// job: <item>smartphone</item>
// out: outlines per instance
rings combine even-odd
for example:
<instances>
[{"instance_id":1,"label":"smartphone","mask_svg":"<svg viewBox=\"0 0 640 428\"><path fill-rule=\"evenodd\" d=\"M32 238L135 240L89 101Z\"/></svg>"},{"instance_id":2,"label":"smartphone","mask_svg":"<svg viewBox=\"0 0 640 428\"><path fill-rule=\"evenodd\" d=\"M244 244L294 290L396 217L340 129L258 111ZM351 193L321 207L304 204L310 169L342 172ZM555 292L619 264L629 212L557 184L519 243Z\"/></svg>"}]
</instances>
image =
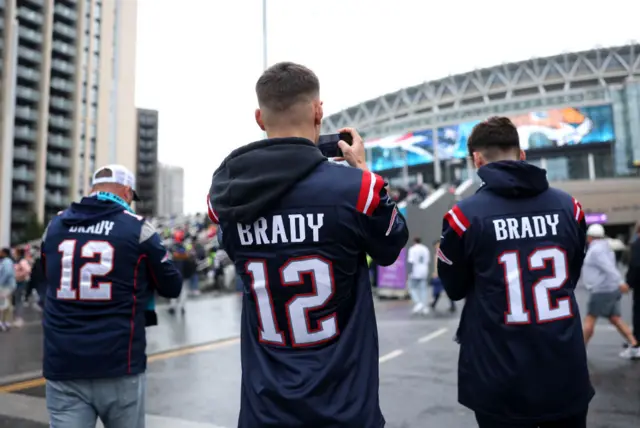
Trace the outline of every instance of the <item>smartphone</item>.
<instances>
[{"instance_id":1,"label":"smartphone","mask_svg":"<svg viewBox=\"0 0 640 428\"><path fill-rule=\"evenodd\" d=\"M338 142L341 140L345 141L347 144L351 145L353 142L353 136L349 133L340 133L338 134L330 134L320 135L318 142L318 147L323 155L328 158L342 157L343 155L342 151L338 146Z\"/></svg>"}]
</instances>

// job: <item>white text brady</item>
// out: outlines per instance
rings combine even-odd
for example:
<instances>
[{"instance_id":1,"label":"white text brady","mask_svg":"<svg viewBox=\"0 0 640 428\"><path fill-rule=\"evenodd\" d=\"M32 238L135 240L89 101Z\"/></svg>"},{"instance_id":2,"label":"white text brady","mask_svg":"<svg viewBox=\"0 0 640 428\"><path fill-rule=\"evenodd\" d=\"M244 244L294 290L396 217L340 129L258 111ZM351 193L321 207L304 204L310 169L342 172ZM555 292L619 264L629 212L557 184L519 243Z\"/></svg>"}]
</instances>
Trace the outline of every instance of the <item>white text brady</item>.
<instances>
[{"instance_id":1,"label":"white text brady","mask_svg":"<svg viewBox=\"0 0 640 428\"><path fill-rule=\"evenodd\" d=\"M90 234L103 235L108 236L113 228L114 226L114 221L109 221L104 220L89 226L72 226L69 228L69 232L76 233L83 233Z\"/></svg>"},{"instance_id":2,"label":"white text brady","mask_svg":"<svg viewBox=\"0 0 640 428\"><path fill-rule=\"evenodd\" d=\"M546 237L549 233L554 236L558 234L557 228L559 221L559 214L553 214L551 215L543 215L517 218L495 219L493 222L496 238L497 241L508 240Z\"/></svg>"},{"instance_id":3,"label":"white text brady","mask_svg":"<svg viewBox=\"0 0 640 428\"><path fill-rule=\"evenodd\" d=\"M285 243L297 243L305 241L307 237L307 230L310 230L313 242L319 242L319 232L323 225L324 214L291 214L287 215L275 215L269 219L262 217L258 218L253 224L249 225L237 224L237 228L240 244L244 246L249 245L280 244Z\"/></svg>"}]
</instances>

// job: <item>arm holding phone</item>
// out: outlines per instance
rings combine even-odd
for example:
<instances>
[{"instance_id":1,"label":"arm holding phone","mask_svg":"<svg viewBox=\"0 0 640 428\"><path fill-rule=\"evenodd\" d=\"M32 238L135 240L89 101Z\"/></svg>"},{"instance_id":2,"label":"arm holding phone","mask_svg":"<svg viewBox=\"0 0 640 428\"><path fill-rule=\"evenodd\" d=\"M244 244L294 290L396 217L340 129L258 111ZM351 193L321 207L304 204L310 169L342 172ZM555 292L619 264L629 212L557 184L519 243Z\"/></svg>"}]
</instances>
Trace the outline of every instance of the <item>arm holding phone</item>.
<instances>
[{"instance_id":1,"label":"arm holding phone","mask_svg":"<svg viewBox=\"0 0 640 428\"><path fill-rule=\"evenodd\" d=\"M338 162L345 161L351 166L360 169L364 171L368 171L366 160L366 154L364 146L364 141L355 128L343 128L339 130L339 134L321 135L318 142L318 147L325 156L331 158Z\"/></svg>"}]
</instances>

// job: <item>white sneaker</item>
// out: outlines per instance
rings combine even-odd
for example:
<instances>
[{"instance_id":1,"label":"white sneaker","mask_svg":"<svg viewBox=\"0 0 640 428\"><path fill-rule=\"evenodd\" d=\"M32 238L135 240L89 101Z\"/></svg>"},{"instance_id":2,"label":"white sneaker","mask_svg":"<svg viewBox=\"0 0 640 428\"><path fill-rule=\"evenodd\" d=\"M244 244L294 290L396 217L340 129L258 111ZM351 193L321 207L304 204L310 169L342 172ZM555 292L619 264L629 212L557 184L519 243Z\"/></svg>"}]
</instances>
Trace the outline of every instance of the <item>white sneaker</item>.
<instances>
[{"instance_id":1,"label":"white sneaker","mask_svg":"<svg viewBox=\"0 0 640 428\"><path fill-rule=\"evenodd\" d=\"M15 318L13 323L13 327L18 328L20 328L24 326L24 320L21 318Z\"/></svg>"},{"instance_id":2,"label":"white sneaker","mask_svg":"<svg viewBox=\"0 0 640 428\"><path fill-rule=\"evenodd\" d=\"M628 346L630 347L625 348L619 355L621 358L634 360L632 359L640 359L640 347L634 347Z\"/></svg>"},{"instance_id":3,"label":"white sneaker","mask_svg":"<svg viewBox=\"0 0 640 428\"><path fill-rule=\"evenodd\" d=\"M430 310L429 306L424 306L421 312L422 315L428 315L430 312Z\"/></svg>"},{"instance_id":4,"label":"white sneaker","mask_svg":"<svg viewBox=\"0 0 640 428\"><path fill-rule=\"evenodd\" d=\"M422 311L424 307L421 303L417 303L414 307L412 311L413 315L414 314L418 313Z\"/></svg>"}]
</instances>

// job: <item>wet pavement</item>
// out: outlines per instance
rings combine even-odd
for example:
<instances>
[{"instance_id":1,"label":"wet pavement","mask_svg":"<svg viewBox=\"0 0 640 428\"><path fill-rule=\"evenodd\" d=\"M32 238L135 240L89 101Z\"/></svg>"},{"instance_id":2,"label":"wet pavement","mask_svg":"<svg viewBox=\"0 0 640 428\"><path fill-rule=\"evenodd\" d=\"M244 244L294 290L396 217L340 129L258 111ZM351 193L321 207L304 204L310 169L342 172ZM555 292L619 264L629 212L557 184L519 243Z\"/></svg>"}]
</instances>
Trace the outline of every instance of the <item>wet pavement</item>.
<instances>
[{"instance_id":1,"label":"wet pavement","mask_svg":"<svg viewBox=\"0 0 640 428\"><path fill-rule=\"evenodd\" d=\"M235 295L218 298L203 298L189 303L185 317L173 317L160 308L160 325L149 330L149 352L154 354L149 363L147 404L148 428L231 428L236 426L240 391L239 318L239 300ZM452 340L458 316L447 314L444 301L439 312L424 318L409 317L410 304L403 301L381 301L377 305L380 340L380 397L388 428L414 428L433 427L466 428L475 426L472 413L457 403L456 394L457 346ZM601 323L589 348L589 363L597 393L590 410L589 428L640 428L640 363L621 360L618 355L622 341L617 333L605 323ZM3 387L6 394L0 394L0 416L0 427L23 428L47 427L43 383L35 380ZM25 328L0 337L2 378L24 379L36 377L40 366L41 332L35 317ZM630 319L630 299L625 296L623 316ZM22 369L23 376L15 376Z\"/></svg>"}]
</instances>

